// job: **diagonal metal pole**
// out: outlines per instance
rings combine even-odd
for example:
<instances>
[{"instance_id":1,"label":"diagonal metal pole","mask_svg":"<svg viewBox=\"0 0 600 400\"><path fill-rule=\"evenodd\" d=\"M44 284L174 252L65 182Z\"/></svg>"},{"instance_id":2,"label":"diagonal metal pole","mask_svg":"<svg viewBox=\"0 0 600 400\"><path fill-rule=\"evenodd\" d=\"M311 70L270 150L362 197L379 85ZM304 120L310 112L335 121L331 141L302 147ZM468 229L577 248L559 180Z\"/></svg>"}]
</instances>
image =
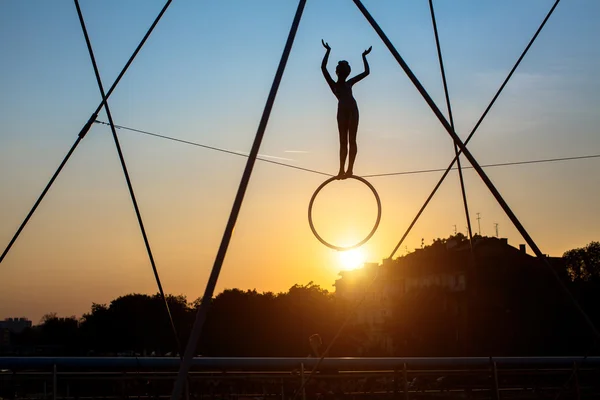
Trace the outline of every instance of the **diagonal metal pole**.
<instances>
[{"instance_id":1,"label":"diagonal metal pole","mask_svg":"<svg viewBox=\"0 0 600 400\"><path fill-rule=\"evenodd\" d=\"M560 0L556 0L537 30L520 56L494 96L477 122L465 141L464 144L466 146L474 135L501 93L507 84L536 39L550 17L554 11ZM458 157L455 157L449 165L415 217L396 246L392 252L389 258L392 258L400 247L410 232L441 185L452 168ZM463 150L459 150L459 156L462 151Z\"/></svg>"},{"instance_id":2,"label":"diagonal metal pole","mask_svg":"<svg viewBox=\"0 0 600 400\"><path fill-rule=\"evenodd\" d=\"M386 45L396 60L420 93L456 144L459 146L462 152L472 165L513 224L537 256L551 272L562 290L572 302L577 311L585 321L597 340L600 340L600 333L597 329L592 321L587 314L581 307L574 296L567 287L521 223L473 156L456 134L432 99L406 63L399 54L393 45L363 5L360 0L353 0L363 14L375 30Z\"/></svg>"},{"instance_id":3,"label":"diagonal metal pole","mask_svg":"<svg viewBox=\"0 0 600 400\"><path fill-rule=\"evenodd\" d=\"M433 0L429 0L430 11L434 33L438 57L442 79L449 120L452 130L455 130L453 115L450 100L445 71L439 38L437 26L433 4ZM463 202L468 230L468 233L471 250L473 250L472 231L468 204L465 187L458 146L454 142L455 158L457 165L459 178Z\"/></svg>"},{"instance_id":4,"label":"diagonal metal pole","mask_svg":"<svg viewBox=\"0 0 600 400\"><path fill-rule=\"evenodd\" d=\"M64 158L46 186L21 224L4 250L0 256L0 265L18 238L32 216L50 188L77 147L82 139L84 138L97 116L97 113L94 113L80 131L76 140Z\"/></svg>"},{"instance_id":5,"label":"diagonal metal pole","mask_svg":"<svg viewBox=\"0 0 600 400\"><path fill-rule=\"evenodd\" d=\"M68 152L55 172L30 211L22 223L19 227L0 257L0 264L2 262L14 244L41 202L45 196L81 141L85 137L105 103L104 98L97 108L80 131L76 140ZM137 47L123 68L106 95L106 99L108 99L120 81L137 55L173 0L168 0L165 4Z\"/></svg>"},{"instance_id":6,"label":"diagonal metal pole","mask_svg":"<svg viewBox=\"0 0 600 400\"><path fill-rule=\"evenodd\" d=\"M306 0L299 0L298 5L281 58L268 96L252 147L242 177L222 239L201 303L196 314L196 318L190 335L171 397L171 400L179 400L181 395L185 380L191 365L207 314L210 304L235 226L252 172L269 119L270 115L277 93L293 44L305 5Z\"/></svg>"},{"instance_id":7,"label":"diagonal metal pole","mask_svg":"<svg viewBox=\"0 0 600 400\"><path fill-rule=\"evenodd\" d=\"M107 115L118 154L125 178L141 232L159 291L161 297L164 303L178 351L182 351L181 343L174 322L160 279L156 265L138 205L125 161L119 141L105 91L102 82L92 47L78 0L74 0L79 20L93 67L99 90L103 100L105 110Z\"/></svg>"},{"instance_id":8,"label":"diagonal metal pole","mask_svg":"<svg viewBox=\"0 0 600 400\"><path fill-rule=\"evenodd\" d=\"M457 135L452 128L430 96L420 82L389 40L379 26L359 0L353 0L386 45L396 60L427 103L436 116L453 140L460 148L462 152L472 165L512 222L537 255L539 253L541 258L543 258L543 254L515 215L471 153Z\"/></svg>"}]
</instances>

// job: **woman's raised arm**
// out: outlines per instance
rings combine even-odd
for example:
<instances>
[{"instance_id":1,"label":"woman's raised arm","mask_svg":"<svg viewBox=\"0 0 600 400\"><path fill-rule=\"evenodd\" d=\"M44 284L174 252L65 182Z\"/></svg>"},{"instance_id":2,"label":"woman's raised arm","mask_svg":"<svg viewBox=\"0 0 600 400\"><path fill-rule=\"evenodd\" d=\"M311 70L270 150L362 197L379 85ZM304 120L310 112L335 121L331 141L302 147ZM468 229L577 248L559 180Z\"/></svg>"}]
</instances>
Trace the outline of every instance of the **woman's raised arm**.
<instances>
[{"instance_id":1,"label":"woman's raised arm","mask_svg":"<svg viewBox=\"0 0 600 400\"><path fill-rule=\"evenodd\" d=\"M332 91L334 90L334 82L329 73L327 69L327 64L329 56L331 49L329 45L325 42L322 39L322 45L326 48L326 52L323 58L321 66L322 72L326 80Z\"/></svg>"},{"instance_id":2,"label":"woman's raised arm","mask_svg":"<svg viewBox=\"0 0 600 400\"><path fill-rule=\"evenodd\" d=\"M361 80L370 74L370 68L366 57L370 52L372 48L372 45L371 47L363 52L362 55L364 67L364 72L355 76L348 81L349 85L353 85Z\"/></svg>"}]
</instances>

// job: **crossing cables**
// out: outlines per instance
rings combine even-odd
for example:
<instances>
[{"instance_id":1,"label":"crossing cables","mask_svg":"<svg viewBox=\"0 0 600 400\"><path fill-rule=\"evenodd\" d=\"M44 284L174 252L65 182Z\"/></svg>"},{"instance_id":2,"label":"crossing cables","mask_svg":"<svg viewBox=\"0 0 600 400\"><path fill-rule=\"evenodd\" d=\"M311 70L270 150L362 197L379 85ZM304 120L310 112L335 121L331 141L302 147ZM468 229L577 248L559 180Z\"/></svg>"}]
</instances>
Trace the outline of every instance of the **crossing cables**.
<instances>
[{"instance_id":1,"label":"crossing cables","mask_svg":"<svg viewBox=\"0 0 600 400\"><path fill-rule=\"evenodd\" d=\"M78 0L74 0L82 30L93 67L98 86L110 125L112 134L126 181L130 195L144 242L161 298L163 300L177 346L177 350L181 353L182 349L179 337L160 279L153 255L138 205L133 187L128 171L124 157L117 135L116 130L106 95L99 72L92 47Z\"/></svg>"},{"instance_id":2,"label":"crossing cables","mask_svg":"<svg viewBox=\"0 0 600 400\"><path fill-rule=\"evenodd\" d=\"M433 4L433 0L429 0L430 11L434 33L437 51L441 74L448 113L450 125L454 131L455 127L450 100L446 77L441 48L435 15ZM473 250L472 231L468 205L462 169L459 154L459 150L457 144L453 143L459 178L466 219L471 250Z\"/></svg>"},{"instance_id":3,"label":"crossing cables","mask_svg":"<svg viewBox=\"0 0 600 400\"><path fill-rule=\"evenodd\" d=\"M550 17L556 8L560 0L556 0L537 30L505 79L477 122L465 141L463 146L467 145L502 92L523 59L535 41ZM406 238L437 191L445 179L448 174L452 169L458 157L462 153L462 149L460 149L458 154L451 162L432 191L396 246L391 253L389 258L392 258L403 243Z\"/></svg>"},{"instance_id":4,"label":"crossing cables","mask_svg":"<svg viewBox=\"0 0 600 400\"><path fill-rule=\"evenodd\" d=\"M98 114L119 83L156 26L170 5L173 0L167 0L165 4L138 45L132 54L106 94L106 96L101 102L83 127L80 131L76 140L68 152L42 192L34 204L32 208L22 223L19 227L0 257L0 265L33 215L58 176L83 138L86 136L91 126L97 118Z\"/></svg>"},{"instance_id":5,"label":"crossing cables","mask_svg":"<svg viewBox=\"0 0 600 400\"><path fill-rule=\"evenodd\" d=\"M482 169L466 147L466 145L476 131L520 63L560 1L556 1L503 83L464 143L460 139L454 131L454 127L450 125L432 99L375 20L364 6L360 0L352 0L379 36L398 63L432 110L452 138L459 150L430 195L389 257L391 259L406 237L454 165L461 153L465 155L512 222L539 258L551 271L565 293L569 296L577 310L581 315L594 333L597 338L600 334L596 329L593 323L585 312L579 305L569 290L562 282L555 271L544 256ZM354 313L366 297L368 290L378 278L378 272L367 286L362 298L357 302L336 334L324 353L311 371L308 377L301 385L300 389L293 395L295 400L302 391L307 383L313 376L335 342L352 317Z\"/></svg>"},{"instance_id":6,"label":"crossing cables","mask_svg":"<svg viewBox=\"0 0 600 400\"><path fill-rule=\"evenodd\" d=\"M540 261L544 264L553 276L561 290L570 300L574 307L593 333L596 340L600 340L600 333L593 322L585 311L579 304L577 300L559 276L557 272L553 267L511 209L497 189L466 146L466 142L462 142L441 112L433 100L404 60L373 18L362 4L360 0L353 0L359 9L367 19L412 83L422 96L449 135L460 148L462 152L469 161L496 200L510 220ZM556 0L550 12L542 24L543 25L561 0ZM539 29L535 36L539 33Z\"/></svg>"}]
</instances>

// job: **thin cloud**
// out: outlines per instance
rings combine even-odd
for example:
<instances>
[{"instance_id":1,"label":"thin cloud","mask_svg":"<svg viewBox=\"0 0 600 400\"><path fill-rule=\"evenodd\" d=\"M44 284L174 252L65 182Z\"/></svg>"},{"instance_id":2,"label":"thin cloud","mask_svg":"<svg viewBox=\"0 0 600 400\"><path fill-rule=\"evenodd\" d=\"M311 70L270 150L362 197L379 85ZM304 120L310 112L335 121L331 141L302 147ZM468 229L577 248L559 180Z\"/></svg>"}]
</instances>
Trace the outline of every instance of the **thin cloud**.
<instances>
[{"instance_id":1,"label":"thin cloud","mask_svg":"<svg viewBox=\"0 0 600 400\"><path fill-rule=\"evenodd\" d=\"M273 156L265 154L260 154L259 152L258 157L268 159L272 159L286 161L296 161L293 159L275 156ZM249 152L235 151L234 150L235 153L246 156L249 156Z\"/></svg>"},{"instance_id":2,"label":"thin cloud","mask_svg":"<svg viewBox=\"0 0 600 400\"><path fill-rule=\"evenodd\" d=\"M282 160L289 161L294 161L296 160L288 158L273 156L261 154L259 154L259 157L267 158L272 159Z\"/></svg>"}]
</instances>

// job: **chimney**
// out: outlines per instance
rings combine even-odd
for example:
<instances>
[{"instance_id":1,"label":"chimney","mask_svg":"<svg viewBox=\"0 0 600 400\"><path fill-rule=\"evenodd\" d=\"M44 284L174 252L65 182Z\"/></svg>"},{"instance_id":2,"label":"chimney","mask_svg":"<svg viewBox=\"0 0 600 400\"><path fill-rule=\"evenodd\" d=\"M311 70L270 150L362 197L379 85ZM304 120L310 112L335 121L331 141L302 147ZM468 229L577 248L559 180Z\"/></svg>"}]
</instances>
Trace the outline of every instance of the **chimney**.
<instances>
[{"instance_id":1,"label":"chimney","mask_svg":"<svg viewBox=\"0 0 600 400\"><path fill-rule=\"evenodd\" d=\"M526 245L524 244L520 244L519 246L519 250L523 253L526 253Z\"/></svg>"}]
</instances>

